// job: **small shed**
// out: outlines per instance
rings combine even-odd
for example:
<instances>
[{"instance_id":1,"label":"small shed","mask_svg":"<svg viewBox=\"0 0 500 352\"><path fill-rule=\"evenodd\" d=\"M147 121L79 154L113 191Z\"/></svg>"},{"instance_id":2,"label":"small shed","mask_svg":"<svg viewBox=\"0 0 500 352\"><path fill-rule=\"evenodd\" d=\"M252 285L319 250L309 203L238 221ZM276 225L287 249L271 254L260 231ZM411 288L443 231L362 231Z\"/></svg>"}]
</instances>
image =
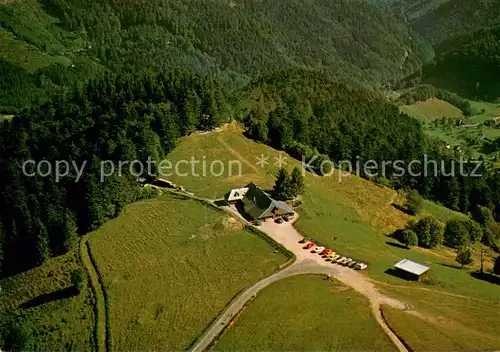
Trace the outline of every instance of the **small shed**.
<instances>
[{"instance_id":1,"label":"small shed","mask_svg":"<svg viewBox=\"0 0 500 352\"><path fill-rule=\"evenodd\" d=\"M399 276L409 280L419 281L423 278L425 274L430 268L424 265L411 261L407 259L403 259L394 265Z\"/></svg>"}]
</instances>

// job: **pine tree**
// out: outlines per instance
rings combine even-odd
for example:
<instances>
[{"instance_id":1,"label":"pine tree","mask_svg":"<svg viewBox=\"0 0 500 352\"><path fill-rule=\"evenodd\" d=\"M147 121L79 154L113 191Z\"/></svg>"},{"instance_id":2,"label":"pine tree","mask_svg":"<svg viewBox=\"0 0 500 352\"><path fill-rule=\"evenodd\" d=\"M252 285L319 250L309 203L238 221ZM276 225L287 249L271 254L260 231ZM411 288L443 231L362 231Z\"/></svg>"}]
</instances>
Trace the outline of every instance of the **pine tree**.
<instances>
[{"instance_id":1,"label":"pine tree","mask_svg":"<svg viewBox=\"0 0 500 352\"><path fill-rule=\"evenodd\" d=\"M406 230L402 232L402 241L408 248L418 245L418 239L417 235L413 230L409 229Z\"/></svg>"},{"instance_id":2,"label":"pine tree","mask_svg":"<svg viewBox=\"0 0 500 352\"><path fill-rule=\"evenodd\" d=\"M409 194L407 199L406 206L407 210L413 215L417 215L422 209L422 203L423 201L421 196L417 190L412 190Z\"/></svg>"},{"instance_id":3,"label":"pine tree","mask_svg":"<svg viewBox=\"0 0 500 352\"><path fill-rule=\"evenodd\" d=\"M290 198L291 190L290 180L290 176L288 172L285 168L280 168L278 171L276 176L276 180L274 188L274 192L275 196L279 199L285 200Z\"/></svg>"},{"instance_id":4,"label":"pine tree","mask_svg":"<svg viewBox=\"0 0 500 352\"><path fill-rule=\"evenodd\" d=\"M458 250L456 258L456 261L460 264L462 268L469 265L473 263L472 251L470 247L468 246L461 246Z\"/></svg>"},{"instance_id":5,"label":"pine tree","mask_svg":"<svg viewBox=\"0 0 500 352\"><path fill-rule=\"evenodd\" d=\"M50 242L49 241L48 233L45 226L40 219L34 219L34 225L35 223L34 229L36 232L36 260L39 265L48 260L51 256Z\"/></svg>"},{"instance_id":6,"label":"pine tree","mask_svg":"<svg viewBox=\"0 0 500 352\"><path fill-rule=\"evenodd\" d=\"M75 246L77 244L78 238L76 231L77 227L75 222L74 217L68 210L64 216L63 221L64 241L63 245L66 252L72 250Z\"/></svg>"},{"instance_id":7,"label":"pine tree","mask_svg":"<svg viewBox=\"0 0 500 352\"><path fill-rule=\"evenodd\" d=\"M194 90L190 89L185 97L184 101L181 127L182 129L183 135L187 135L195 131L197 127L200 116L202 103L200 98Z\"/></svg>"},{"instance_id":8,"label":"pine tree","mask_svg":"<svg viewBox=\"0 0 500 352\"><path fill-rule=\"evenodd\" d=\"M290 190L292 198L293 197L295 197L300 194L304 192L305 186L304 178L299 168L295 167L292 172L290 176L290 184L291 190Z\"/></svg>"}]
</instances>

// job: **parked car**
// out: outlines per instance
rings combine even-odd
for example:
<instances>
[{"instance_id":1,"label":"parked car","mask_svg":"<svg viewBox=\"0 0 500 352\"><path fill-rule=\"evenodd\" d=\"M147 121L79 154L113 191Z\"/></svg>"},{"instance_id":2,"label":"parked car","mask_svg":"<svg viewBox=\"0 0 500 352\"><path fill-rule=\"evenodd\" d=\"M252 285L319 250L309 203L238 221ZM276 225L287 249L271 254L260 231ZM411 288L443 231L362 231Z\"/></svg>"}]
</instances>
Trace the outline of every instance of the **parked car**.
<instances>
[{"instance_id":1,"label":"parked car","mask_svg":"<svg viewBox=\"0 0 500 352\"><path fill-rule=\"evenodd\" d=\"M341 259L341 255L336 254L332 256L331 256L330 260L331 258L332 263L336 263L336 262L340 257Z\"/></svg>"},{"instance_id":2,"label":"parked car","mask_svg":"<svg viewBox=\"0 0 500 352\"><path fill-rule=\"evenodd\" d=\"M283 216L283 220L287 222L291 221L290 220L289 216L288 215L284 215L286 216Z\"/></svg>"},{"instance_id":3,"label":"parked car","mask_svg":"<svg viewBox=\"0 0 500 352\"><path fill-rule=\"evenodd\" d=\"M352 260L351 262L346 265L350 268L354 268L357 263L355 260Z\"/></svg>"},{"instance_id":4,"label":"parked car","mask_svg":"<svg viewBox=\"0 0 500 352\"><path fill-rule=\"evenodd\" d=\"M348 259L346 260L341 264L345 266L346 266L354 260L350 258L346 258Z\"/></svg>"},{"instance_id":5,"label":"parked car","mask_svg":"<svg viewBox=\"0 0 500 352\"><path fill-rule=\"evenodd\" d=\"M310 241L308 238L304 237L298 242L301 243L305 243Z\"/></svg>"},{"instance_id":6,"label":"parked car","mask_svg":"<svg viewBox=\"0 0 500 352\"><path fill-rule=\"evenodd\" d=\"M349 259L346 257L341 257L337 259L336 262L337 263L341 264L343 261Z\"/></svg>"},{"instance_id":7,"label":"parked car","mask_svg":"<svg viewBox=\"0 0 500 352\"><path fill-rule=\"evenodd\" d=\"M320 253L326 248L322 246L315 246L317 247L313 248L312 252L315 253Z\"/></svg>"},{"instance_id":8,"label":"parked car","mask_svg":"<svg viewBox=\"0 0 500 352\"><path fill-rule=\"evenodd\" d=\"M255 226L260 226L263 224L259 221L257 219L254 223Z\"/></svg>"},{"instance_id":9,"label":"parked car","mask_svg":"<svg viewBox=\"0 0 500 352\"><path fill-rule=\"evenodd\" d=\"M367 268L367 265L363 263L358 263L355 265L355 269L358 270L363 270Z\"/></svg>"},{"instance_id":10,"label":"parked car","mask_svg":"<svg viewBox=\"0 0 500 352\"><path fill-rule=\"evenodd\" d=\"M304 249L310 249L316 246L317 245L313 242L308 242L304 247Z\"/></svg>"},{"instance_id":11,"label":"parked car","mask_svg":"<svg viewBox=\"0 0 500 352\"><path fill-rule=\"evenodd\" d=\"M332 258L337 254L333 251L331 251L331 252L327 254L327 258L331 260L332 260Z\"/></svg>"},{"instance_id":12,"label":"parked car","mask_svg":"<svg viewBox=\"0 0 500 352\"><path fill-rule=\"evenodd\" d=\"M280 218L276 218L275 221L275 222L279 224L283 223L283 218L279 217Z\"/></svg>"},{"instance_id":13,"label":"parked car","mask_svg":"<svg viewBox=\"0 0 500 352\"><path fill-rule=\"evenodd\" d=\"M327 255L331 253L332 251L333 250L327 248L325 249L319 254L323 255Z\"/></svg>"}]
</instances>

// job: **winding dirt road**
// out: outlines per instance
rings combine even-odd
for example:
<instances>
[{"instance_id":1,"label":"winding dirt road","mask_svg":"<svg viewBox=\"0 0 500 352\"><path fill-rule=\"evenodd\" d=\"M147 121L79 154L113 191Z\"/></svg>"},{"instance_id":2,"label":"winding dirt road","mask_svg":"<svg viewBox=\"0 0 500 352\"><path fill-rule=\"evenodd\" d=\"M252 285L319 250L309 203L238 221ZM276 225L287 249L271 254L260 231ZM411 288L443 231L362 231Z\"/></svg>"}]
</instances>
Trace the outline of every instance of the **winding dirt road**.
<instances>
[{"instance_id":1,"label":"winding dirt road","mask_svg":"<svg viewBox=\"0 0 500 352\"><path fill-rule=\"evenodd\" d=\"M305 274L328 274L368 298L373 315L378 323L401 352L409 352L402 342L393 332L384 320L380 309L381 305L385 304L398 309L405 309L407 304L382 294L375 287L373 282L358 271L326 261L319 255L303 249L303 244L298 243L303 237L295 228L292 223L277 224L272 221L267 221L257 228L265 233L271 238L282 245L294 254L296 258L295 262L287 268L260 281L242 293L219 317L196 343L190 351L195 352L202 352L206 350L243 307L259 292L264 288L277 281L291 276ZM223 207L225 211L242 220L241 216L234 208Z\"/></svg>"}]
</instances>

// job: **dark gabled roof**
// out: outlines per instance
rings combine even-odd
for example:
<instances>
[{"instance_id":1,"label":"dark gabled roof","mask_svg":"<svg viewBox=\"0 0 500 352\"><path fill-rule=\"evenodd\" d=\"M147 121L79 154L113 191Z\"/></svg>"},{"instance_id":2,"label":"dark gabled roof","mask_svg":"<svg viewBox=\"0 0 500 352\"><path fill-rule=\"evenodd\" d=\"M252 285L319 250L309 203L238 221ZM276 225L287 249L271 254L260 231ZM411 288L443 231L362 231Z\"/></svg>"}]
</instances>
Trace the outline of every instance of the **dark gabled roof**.
<instances>
[{"instance_id":1,"label":"dark gabled roof","mask_svg":"<svg viewBox=\"0 0 500 352\"><path fill-rule=\"evenodd\" d=\"M293 209L289 207L286 203L272 199L270 195L266 193L253 183L252 183L247 186L249 188L248 191L243 199L244 209L247 214L254 219L259 219L268 217L272 217L274 214L273 212L276 208L280 214L293 214Z\"/></svg>"}]
</instances>

